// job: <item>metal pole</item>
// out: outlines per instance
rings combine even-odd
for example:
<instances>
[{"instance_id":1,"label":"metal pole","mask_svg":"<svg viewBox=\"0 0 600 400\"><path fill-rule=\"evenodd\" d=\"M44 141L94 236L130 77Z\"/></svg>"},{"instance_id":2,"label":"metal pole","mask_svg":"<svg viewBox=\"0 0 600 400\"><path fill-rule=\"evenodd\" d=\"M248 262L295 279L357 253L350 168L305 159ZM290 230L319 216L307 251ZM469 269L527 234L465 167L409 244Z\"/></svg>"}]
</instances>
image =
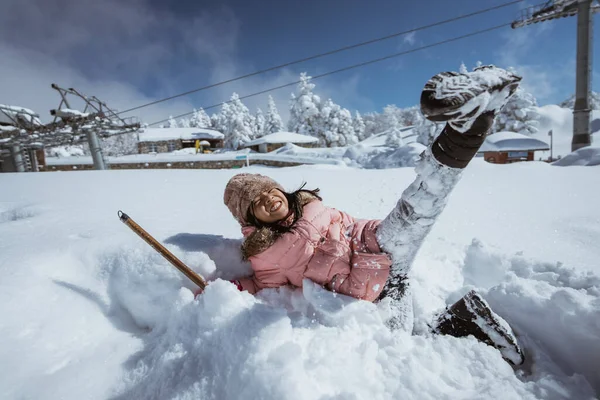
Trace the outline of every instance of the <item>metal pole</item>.
<instances>
[{"instance_id":1,"label":"metal pole","mask_svg":"<svg viewBox=\"0 0 600 400\"><path fill-rule=\"evenodd\" d=\"M550 162L554 161L553 160L553 131L551 130L550 129L549 134L551 139L550 150L551 151L550 158Z\"/></svg>"},{"instance_id":2,"label":"metal pole","mask_svg":"<svg viewBox=\"0 0 600 400\"><path fill-rule=\"evenodd\" d=\"M107 170L102 154L102 150L100 146L98 138L95 131L90 129L86 134L90 150L93 160L94 165L94 169L99 170Z\"/></svg>"},{"instance_id":3,"label":"metal pole","mask_svg":"<svg viewBox=\"0 0 600 400\"><path fill-rule=\"evenodd\" d=\"M577 20L577 51L576 94L574 110L572 147L572 151L591 145L590 122L590 113L589 98L591 87L592 42L593 22L591 8L593 0L579 0Z\"/></svg>"},{"instance_id":4,"label":"metal pole","mask_svg":"<svg viewBox=\"0 0 600 400\"><path fill-rule=\"evenodd\" d=\"M15 169L16 172L26 172L25 169L25 164L23 158L22 151L20 145L16 144L11 147L11 154L12 156Z\"/></svg>"}]
</instances>

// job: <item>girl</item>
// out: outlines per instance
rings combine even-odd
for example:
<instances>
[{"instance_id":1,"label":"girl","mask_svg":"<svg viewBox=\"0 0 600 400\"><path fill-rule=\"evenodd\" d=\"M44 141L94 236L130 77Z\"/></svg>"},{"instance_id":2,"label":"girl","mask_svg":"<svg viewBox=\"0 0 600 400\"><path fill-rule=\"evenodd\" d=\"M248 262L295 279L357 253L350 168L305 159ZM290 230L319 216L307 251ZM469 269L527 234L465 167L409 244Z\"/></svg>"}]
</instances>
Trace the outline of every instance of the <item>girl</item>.
<instances>
[{"instance_id":1,"label":"girl","mask_svg":"<svg viewBox=\"0 0 600 400\"><path fill-rule=\"evenodd\" d=\"M421 110L429 120L446 122L444 129L422 155L416 168L417 176L414 182L405 190L396 206L384 220L358 220L345 213L323 205L318 190L300 189L289 194L279 184L268 177L256 174L240 174L233 177L225 187L224 202L241 226L245 239L242 248L243 258L250 261L254 275L233 281L239 289L255 293L264 288L275 288L287 285L301 287L303 279L308 278L332 291L371 302L389 298L395 310L394 317L387 323L394 329L404 327L411 330L411 303L406 277L417 252L433 224L445 206L448 196L461 177L461 172L477 152L492 125L496 112L502 108L516 89L521 78L494 66L485 66L464 74L450 72L438 74L427 82L421 96ZM493 312L477 293L471 292L445 312L432 327L433 332L461 337L471 335L499 349L505 359L516 365L523 363L523 355L508 324Z\"/></svg>"}]
</instances>

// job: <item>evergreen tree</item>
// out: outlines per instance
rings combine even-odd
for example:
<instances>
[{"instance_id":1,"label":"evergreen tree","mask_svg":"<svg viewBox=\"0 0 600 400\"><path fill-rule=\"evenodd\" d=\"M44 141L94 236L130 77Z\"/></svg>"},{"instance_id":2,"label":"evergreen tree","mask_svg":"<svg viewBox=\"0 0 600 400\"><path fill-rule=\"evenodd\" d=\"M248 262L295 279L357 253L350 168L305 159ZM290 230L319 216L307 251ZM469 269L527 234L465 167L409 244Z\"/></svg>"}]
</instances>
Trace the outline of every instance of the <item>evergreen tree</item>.
<instances>
[{"instance_id":1,"label":"evergreen tree","mask_svg":"<svg viewBox=\"0 0 600 400\"><path fill-rule=\"evenodd\" d=\"M174 116L169 116L168 125L169 128L176 128L178 127L178 123L177 122L173 117Z\"/></svg>"},{"instance_id":2,"label":"evergreen tree","mask_svg":"<svg viewBox=\"0 0 600 400\"><path fill-rule=\"evenodd\" d=\"M309 82L311 78L305 73L300 74L300 82L297 87L297 96L292 93L290 104L290 119L288 125L289 131L312 136L322 139L320 133L321 129L320 110L320 98L312 92L315 85Z\"/></svg>"},{"instance_id":3,"label":"evergreen tree","mask_svg":"<svg viewBox=\"0 0 600 400\"><path fill-rule=\"evenodd\" d=\"M259 138L265 136L265 127L266 121L262 111L259 107L258 107L255 115L254 134L254 139Z\"/></svg>"},{"instance_id":4,"label":"evergreen tree","mask_svg":"<svg viewBox=\"0 0 600 400\"><path fill-rule=\"evenodd\" d=\"M538 132L540 115L537 109L537 102L534 96L520 88L518 88L514 95L510 98L506 105L497 115L492 128L493 132L507 131L525 134L533 134Z\"/></svg>"},{"instance_id":5,"label":"evergreen tree","mask_svg":"<svg viewBox=\"0 0 600 400\"><path fill-rule=\"evenodd\" d=\"M211 119L205 111L201 108L198 110L194 109L193 114L189 121L189 126L196 128L211 128L212 124Z\"/></svg>"},{"instance_id":6,"label":"evergreen tree","mask_svg":"<svg viewBox=\"0 0 600 400\"><path fill-rule=\"evenodd\" d=\"M366 126L364 121L361 115L357 110L355 113L355 117L353 121L353 126L354 132L358 141L362 141L366 139L365 133Z\"/></svg>"},{"instance_id":7,"label":"evergreen tree","mask_svg":"<svg viewBox=\"0 0 600 400\"><path fill-rule=\"evenodd\" d=\"M252 139L253 133L254 118L252 118L247 107L241 102L237 93L233 93L230 101L227 105L227 107L223 104L221 116L222 119L221 124L225 127L223 131L225 138L225 147L236 150Z\"/></svg>"},{"instance_id":8,"label":"evergreen tree","mask_svg":"<svg viewBox=\"0 0 600 400\"><path fill-rule=\"evenodd\" d=\"M334 103L330 98L321 106L321 120L322 126L318 133L321 144L330 147L335 147L351 145L357 142L356 136L354 130L351 113L347 110Z\"/></svg>"},{"instance_id":9,"label":"evergreen tree","mask_svg":"<svg viewBox=\"0 0 600 400\"><path fill-rule=\"evenodd\" d=\"M284 126L272 96L269 96L268 103L268 109L265 122L264 129L264 134L269 134L279 132L284 130L283 126Z\"/></svg>"}]
</instances>

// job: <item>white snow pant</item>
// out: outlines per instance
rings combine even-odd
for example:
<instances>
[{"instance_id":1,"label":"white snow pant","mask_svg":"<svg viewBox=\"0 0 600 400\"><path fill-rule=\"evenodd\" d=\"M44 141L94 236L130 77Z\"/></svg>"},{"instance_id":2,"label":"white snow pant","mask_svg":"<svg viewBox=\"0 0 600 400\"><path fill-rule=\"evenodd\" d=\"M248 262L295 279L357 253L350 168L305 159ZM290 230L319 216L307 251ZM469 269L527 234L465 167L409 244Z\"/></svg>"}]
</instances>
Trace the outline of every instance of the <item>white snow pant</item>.
<instances>
[{"instance_id":1,"label":"white snow pant","mask_svg":"<svg viewBox=\"0 0 600 400\"><path fill-rule=\"evenodd\" d=\"M383 292L383 297L391 298L394 317L388 323L392 329L402 329L412 331L412 299L406 279L416 255L425 238L445 206L449 195L461 177L462 169L447 167L436 160L429 147L422 153L415 169L418 176L403 193L396 206L382 222L378 228L377 233L378 242L382 250L390 254L393 262L388 280Z\"/></svg>"}]
</instances>

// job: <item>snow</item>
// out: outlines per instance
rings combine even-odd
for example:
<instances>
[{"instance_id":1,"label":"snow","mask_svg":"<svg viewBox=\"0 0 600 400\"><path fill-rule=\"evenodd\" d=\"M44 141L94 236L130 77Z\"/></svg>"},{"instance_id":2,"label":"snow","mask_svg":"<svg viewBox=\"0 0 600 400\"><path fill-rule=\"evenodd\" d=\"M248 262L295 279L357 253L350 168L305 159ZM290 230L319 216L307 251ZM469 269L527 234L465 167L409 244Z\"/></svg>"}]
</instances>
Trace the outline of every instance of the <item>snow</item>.
<instances>
[{"instance_id":1,"label":"snow","mask_svg":"<svg viewBox=\"0 0 600 400\"><path fill-rule=\"evenodd\" d=\"M573 133L573 115L572 110L554 105L546 105L546 106L535 108L540 115L539 126L539 133L530 136L549 143L550 139L548 132L553 130L553 157L555 158L559 156L564 157L571 152L571 144ZM591 115L592 125L592 132L598 131L598 123L594 121L600 119L600 110L592 110ZM600 135L597 133L592 134L592 144L596 143L600 143ZM545 159L549 158L550 152L543 152L537 153L536 156Z\"/></svg>"},{"instance_id":2,"label":"snow","mask_svg":"<svg viewBox=\"0 0 600 400\"><path fill-rule=\"evenodd\" d=\"M105 157L109 164L124 163L148 163L201 162L212 162L238 160L246 160L246 156L251 162L264 160L306 164L321 164L344 165L343 161L321 157L313 157L310 155L291 155L272 153L263 154L261 153L251 153L247 151L239 151L235 152L231 151L211 154L195 153L195 149L191 148L169 153L158 153L136 154L114 157ZM48 166L65 165L92 165L93 161L91 156L78 156L71 152L72 156L68 157L69 151L64 152L60 151L57 157L47 157L46 162Z\"/></svg>"},{"instance_id":3,"label":"snow","mask_svg":"<svg viewBox=\"0 0 600 400\"><path fill-rule=\"evenodd\" d=\"M387 138L390 132L389 130L371 136L364 140L360 142L361 145L366 146L370 146L374 147L381 146L385 146ZM409 126L407 127L397 128L402 134L402 136L405 140L410 137L414 136L413 126Z\"/></svg>"},{"instance_id":4,"label":"snow","mask_svg":"<svg viewBox=\"0 0 600 400\"><path fill-rule=\"evenodd\" d=\"M78 110L66 108L60 108L62 109L55 110L55 114L57 117L64 118L82 117L86 117L89 116L89 113L85 113Z\"/></svg>"},{"instance_id":5,"label":"snow","mask_svg":"<svg viewBox=\"0 0 600 400\"><path fill-rule=\"evenodd\" d=\"M597 144L596 146L591 146L585 147L575 151L569 154L557 161L553 163L553 165L560 166L593 166L600 165L600 148Z\"/></svg>"},{"instance_id":6,"label":"snow","mask_svg":"<svg viewBox=\"0 0 600 400\"><path fill-rule=\"evenodd\" d=\"M498 151L526 151L549 150L549 145L545 142L519 133L511 132L497 132L487 136L479 151L479 152Z\"/></svg>"},{"instance_id":7,"label":"snow","mask_svg":"<svg viewBox=\"0 0 600 400\"><path fill-rule=\"evenodd\" d=\"M38 114L31 110L23 107L0 104L0 122L8 124L13 125L14 123L13 119L21 119L31 124L36 125L42 125Z\"/></svg>"},{"instance_id":8,"label":"snow","mask_svg":"<svg viewBox=\"0 0 600 400\"><path fill-rule=\"evenodd\" d=\"M600 210L595 201L600 194L600 176L594 168L557 168L541 162L494 165L477 158L471 163L418 255L411 276L416 317L414 334L389 332L383 323L387 308L330 293L306 281L303 289L264 290L256 297L239 291L226 280L249 273L248 265L239 261L240 231L221 200L226 181L239 170L142 170L59 173L0 174L0 194L0 356L0 398L71 399L233 399L244 398L289 399L493 398L512 399L591 399L600 393L597 363L600 358ZM325 166L304 166L281 169L250 167L241 171L268 174L292 190L306 180L309 188L320 187L326 203L360 218L383 218L415 176L411 168L371 170ZM426 335L426 325L441 309L476 287L496 312L512 325L530 360L515 372L501 357L499 352L473 339ZM116 218L120 208L195 270L214 281L196 301L191 283Z\"/></svg>"},{"instance_id":9,"label":"snow","mask_svg":"<svg viewBox=\"0 0 600 400\"><path fill-rule=\"evenodd\" d=\"M146 128L142 131L139 132L139 142L146 142L163 141L184 139L185 140L208 139L223 139L224 135L217 131L211 129L201 128Z\"/></svg>"},{"instance_id":10,"label":"snow","mask_svg":"<svg viewBox=\"0 0 600 400\"><path fill-rule=\"evenodd\" d=\"M278 132L266 135L260 138L249 142L243 146L246 147L254 146L267 143L269 144L292 143L315 143L319 141L316 137L290 132Z\"/></svg>"}]
</instances>

